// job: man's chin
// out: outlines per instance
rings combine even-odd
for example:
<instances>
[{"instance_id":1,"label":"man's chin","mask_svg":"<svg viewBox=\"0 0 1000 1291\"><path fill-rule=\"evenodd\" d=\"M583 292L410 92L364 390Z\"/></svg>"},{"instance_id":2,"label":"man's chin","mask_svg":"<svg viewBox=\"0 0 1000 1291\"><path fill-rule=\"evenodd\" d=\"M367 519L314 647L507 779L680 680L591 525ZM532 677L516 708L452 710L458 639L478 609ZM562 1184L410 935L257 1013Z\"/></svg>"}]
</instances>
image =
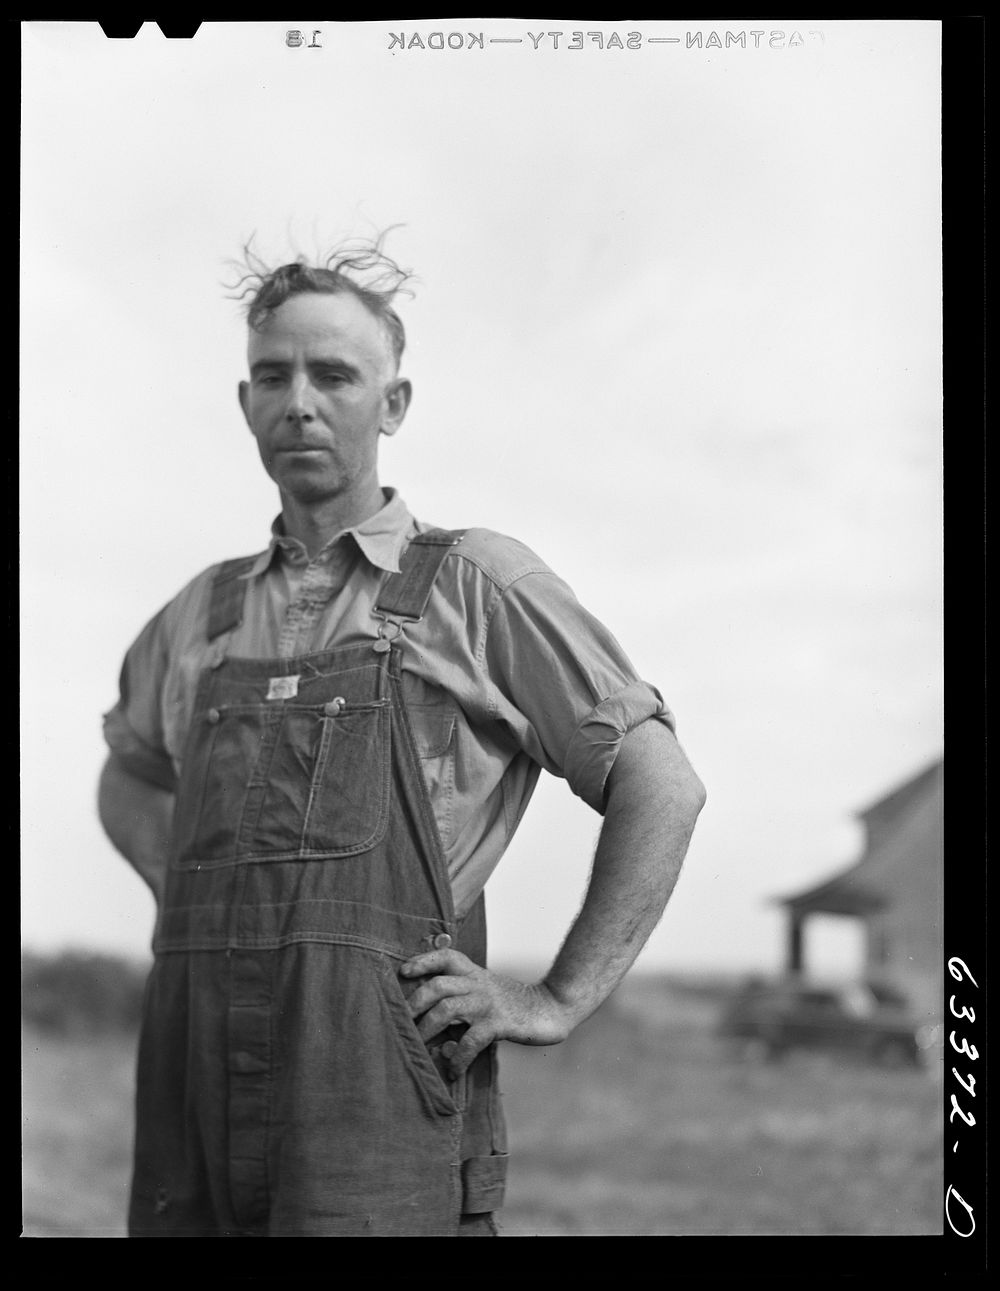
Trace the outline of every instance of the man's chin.
<instances>
[{"instance_id":1,"label":"man's chin","mask_svg":"<svg viewBox=\"0 0 1000 1291\"><path fill-rule=\"evenodd\" d=\"M344 481L314 472L298 470L294 472L281 472L272 477L278 486L282 499L304 507L317 506L344 498L350 491Z\"/></svg>"}]
</instances>

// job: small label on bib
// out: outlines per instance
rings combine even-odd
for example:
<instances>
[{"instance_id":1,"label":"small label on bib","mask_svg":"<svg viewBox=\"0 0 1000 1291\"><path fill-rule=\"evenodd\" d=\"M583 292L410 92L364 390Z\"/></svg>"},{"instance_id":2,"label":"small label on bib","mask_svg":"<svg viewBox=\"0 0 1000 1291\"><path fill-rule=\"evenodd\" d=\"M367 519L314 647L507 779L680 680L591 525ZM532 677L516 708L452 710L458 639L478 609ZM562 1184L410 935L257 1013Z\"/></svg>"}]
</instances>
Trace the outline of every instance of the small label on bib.
<instances>
[{"instance_id":1,"label":"small label on bib","mask_svg":"<svg viewBox=\"0 0 1000 1291\"><path fill-rule=\"evenodd\" d=\"M288 699L297 696L300 674L273 677L269 678L268 691L266 696L267 700Z\"/></svg>"}]
</instances>

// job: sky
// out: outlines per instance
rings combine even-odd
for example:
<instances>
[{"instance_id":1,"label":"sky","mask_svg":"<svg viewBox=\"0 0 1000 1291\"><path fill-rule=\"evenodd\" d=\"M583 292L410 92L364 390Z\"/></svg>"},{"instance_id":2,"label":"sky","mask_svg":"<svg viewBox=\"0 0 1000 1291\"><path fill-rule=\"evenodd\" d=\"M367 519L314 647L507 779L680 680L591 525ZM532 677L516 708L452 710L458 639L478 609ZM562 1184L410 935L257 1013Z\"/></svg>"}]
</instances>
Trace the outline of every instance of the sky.
<instances>
[{"instance_id":1,"label":"sky","mask_svg":"<svg viewBox=\"0 0 1000 1291\"><path fill-rule=\"evenodd\" d=\"M146 957L152 929L152 899L102 834L93 804L104 751L99 718L114 703L121 658L142 624L203 567L263 547L278 504L237 406L246 324L225 286L245 241L275 264L395 225L385 249L417 275L413 298L401 301L414 400L401 433L382 447L382 477L430 524L491 527L527 542L608 626L676 714L679 738L709 792L678 886L638 965L651 970L777 970L784 950L780 899L852 863L863 842L855 814L942 753L940 179L939 24L920 21L694 23L431 19L398 23L204 23L193 40L168 40L148 21L134 40L107 40L95 22L23 23L20 513L22 939L33 950L80 947ZM553 956L582 898L600 819L547 774L487 893L494 963L540 963ZM808 953L817 971L850 972L860 951L856 928L833 918L810 927Z\"/></svg>"}]
</instances>

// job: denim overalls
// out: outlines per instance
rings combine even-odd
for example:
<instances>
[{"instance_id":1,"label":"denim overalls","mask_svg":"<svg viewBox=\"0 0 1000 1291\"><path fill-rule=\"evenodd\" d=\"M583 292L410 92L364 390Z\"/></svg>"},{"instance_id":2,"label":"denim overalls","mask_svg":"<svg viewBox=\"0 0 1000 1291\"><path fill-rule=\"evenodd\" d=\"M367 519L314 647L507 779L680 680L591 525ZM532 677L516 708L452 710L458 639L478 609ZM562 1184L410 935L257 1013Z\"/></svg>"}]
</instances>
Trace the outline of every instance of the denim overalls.
<instances>
[{"instance_id":1,"label":"denim overalls","mask_svg":"<svg viewBox=\"0 0 1000 1291\"><path fill-rule=\"evenodd\" d=\"M172 856L156 932L139 1055L135 1163L128 1228L132 1236L453 1235L461 1213L493 1211L502 1204L507 1150L492 1047L480 1054L464 1078L451 1082L439 1051L448 1034L425 1044L410 1015L398 966L416 953L451 944L484 963L485 919L482 898L458 927L443 853L402 695L397 639L406 621L421 618L440 564L462 535L434 531L415 537L378 599L372 640L285 659L216 658L200 677L178 790ZM208 636L219 637L239 623L247 562L226 562L213 586Z\"/></svg>"}]
</instances>

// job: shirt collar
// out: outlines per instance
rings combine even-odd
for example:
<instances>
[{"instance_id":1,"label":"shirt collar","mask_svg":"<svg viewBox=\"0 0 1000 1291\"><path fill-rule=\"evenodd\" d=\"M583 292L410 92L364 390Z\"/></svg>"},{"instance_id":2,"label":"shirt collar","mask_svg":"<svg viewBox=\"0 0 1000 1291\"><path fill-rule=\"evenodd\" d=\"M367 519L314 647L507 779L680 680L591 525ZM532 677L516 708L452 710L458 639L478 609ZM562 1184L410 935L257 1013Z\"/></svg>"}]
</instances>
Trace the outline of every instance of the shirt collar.
<instances>
[{"instance_id":1,"label":"shirt collar","mask_svg":"<svg viewBox=\"0 0 1000 1291\"><path fill-rule=\"evenodd\" d=\"M392 488L384 488L385 503L381 509L357 525L335 534L317 556L331 552L341 539L349 534L371 565L390 573L399 572L401 554L415 528L414 519L397 491ZM278 554L304 553L305 549L298 540L284 534L281 514L271 525L271 540L267 549L260 554L243 577L249 579L264 573Z\"/></svg>"}]
</instances>

